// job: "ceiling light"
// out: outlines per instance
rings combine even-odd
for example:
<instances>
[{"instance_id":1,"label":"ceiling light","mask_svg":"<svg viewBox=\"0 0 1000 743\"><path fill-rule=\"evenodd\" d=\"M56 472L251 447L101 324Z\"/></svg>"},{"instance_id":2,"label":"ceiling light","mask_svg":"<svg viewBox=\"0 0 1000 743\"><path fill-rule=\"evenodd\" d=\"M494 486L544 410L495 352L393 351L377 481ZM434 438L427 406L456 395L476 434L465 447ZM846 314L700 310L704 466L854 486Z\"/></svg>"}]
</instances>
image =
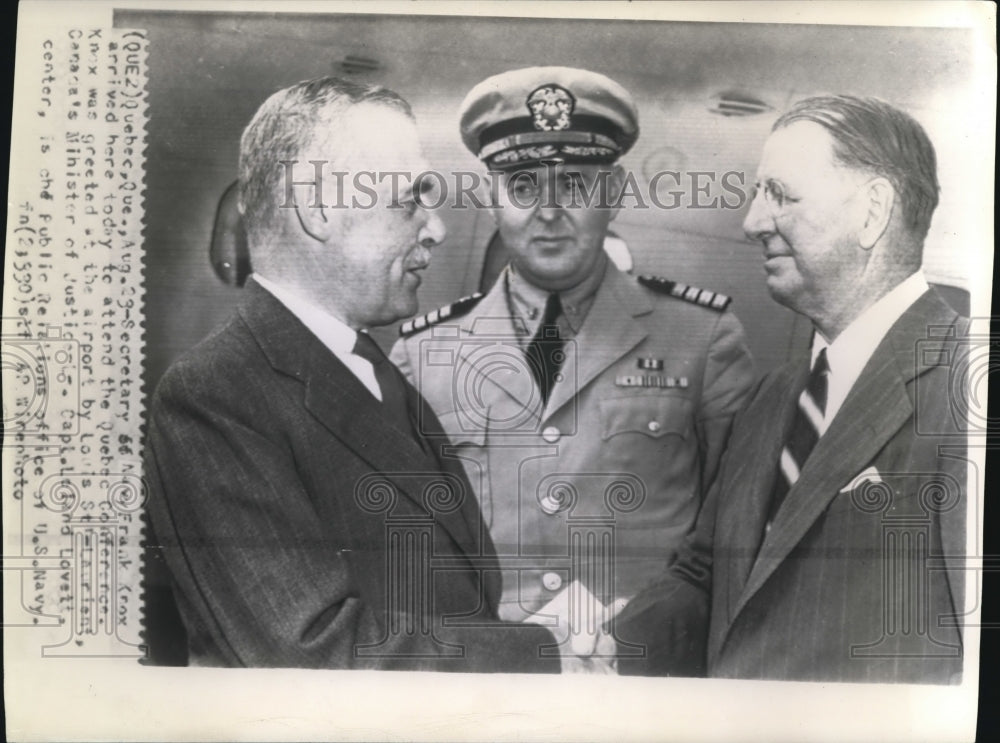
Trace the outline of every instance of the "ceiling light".
<instances>
[{"instance_id":1,"label":"ceiling light","mask_svg":"<svg viewBox=\"0 0 1000 743\"><path fill-rule=\"evenodd\" d=\"M351 75L372 72L381 69L381 63L376 59L364 57L356 55L349 54L337 63L341 72Z\"/></svg>"},{"instance_id":2,"label":"ceiling light","mask_svg":"<svg viewBox=\"0 0 1000 743\"><path fill-rule=\"evenodd\" d=\"M761 100L744 92L736 91L727 91L712 97L708 110L712 113L728 117L743 117L756 115L773 110L772 106Z\"/></svg>"}]
</instances>

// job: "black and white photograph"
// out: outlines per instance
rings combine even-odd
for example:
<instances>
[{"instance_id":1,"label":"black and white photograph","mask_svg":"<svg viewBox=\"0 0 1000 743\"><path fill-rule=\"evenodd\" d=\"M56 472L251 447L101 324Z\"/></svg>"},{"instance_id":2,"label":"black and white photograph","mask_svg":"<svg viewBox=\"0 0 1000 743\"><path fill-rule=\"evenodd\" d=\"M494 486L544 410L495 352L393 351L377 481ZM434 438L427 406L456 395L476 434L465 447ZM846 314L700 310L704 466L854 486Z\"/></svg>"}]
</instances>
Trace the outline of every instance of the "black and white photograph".
<instances>
[{"instance_id":1,"label":"black and white photograph","mask_svg":"<svg viewBox=\"0 0 1000 743\"><path fill-rule=\"evenodd\" d=\"M974 739L979 678L986 450L996 427L986 411L991 361L992 216L996 86L995 6L978 3L134 3L23 2L19 6L3 308L5 668L33 682L5 688L10 740L767 740ZM30 689L59 690L74 710L55 720Z\"/></svg>"}]
</instances>

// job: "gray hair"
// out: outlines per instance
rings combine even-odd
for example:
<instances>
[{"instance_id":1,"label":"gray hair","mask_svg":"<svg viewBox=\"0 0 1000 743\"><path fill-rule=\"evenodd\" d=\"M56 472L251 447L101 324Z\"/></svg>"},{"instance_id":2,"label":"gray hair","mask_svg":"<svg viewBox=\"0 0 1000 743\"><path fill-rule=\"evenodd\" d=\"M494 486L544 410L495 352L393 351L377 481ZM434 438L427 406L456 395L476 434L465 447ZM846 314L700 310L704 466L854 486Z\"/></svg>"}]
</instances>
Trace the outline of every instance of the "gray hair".
<instances>
[{"instance_id":1,"label":"gray hair","mask_svg":"<svg viewBox=\"0 0 1000 743\"><path fill-rule=\"evenodd\" d=\"M926 236L939 196L934 148L922 126L908 114L876 98L845 95L814 96L797 102L775 122L772 131L798 121L811 121L824 127L834 139L834 153L840 164L886 178L895 189L901 208L903 223L909 234L921 244Z\"/></svg>"},{"instance_id":2,"label":"gray hair","mask_svg":"<svg viewBox=\"0 0 1000 743\"><path fill-rule=\"evenodd\" d=\"M312 146L318 138L337 129L336 123L352 106L363 103L379 104L397 110L412 118L412 110L406 100L388 88L352 82L334 77L324 77L298 83L273 94L260 106L241 136L239 163L240 208L249 238L266 236L279 204L284 200L283 168L281 161L296 160Z\"/></svg>"}]
</instances>

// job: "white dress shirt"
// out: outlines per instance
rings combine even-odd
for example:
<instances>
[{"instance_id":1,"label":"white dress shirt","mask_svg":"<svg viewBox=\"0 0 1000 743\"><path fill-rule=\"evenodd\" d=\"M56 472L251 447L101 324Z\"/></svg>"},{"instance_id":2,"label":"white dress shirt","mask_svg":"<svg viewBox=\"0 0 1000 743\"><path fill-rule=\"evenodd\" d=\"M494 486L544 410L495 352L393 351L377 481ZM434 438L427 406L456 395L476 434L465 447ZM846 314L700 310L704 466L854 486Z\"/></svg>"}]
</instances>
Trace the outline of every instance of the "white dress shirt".
<instances>
[{"instance_id":1,"label":"white dress shirt","mask_svg":"<svg viewBox=\"0 0 1000 743\"><path fill-rule=\"evenodd\" d=\"M927 291L929 287L922 272L918 271L903 281L857 317L831 344L818 332L814 333L811 361L813 365L822 348L826 348L829 367L827 403L819 433L821 437L830 425L868 361L891 327L914 302Z\"/></svg>"},{"instance_id":2,"label":"white dress shirt","mask_svg":"<svg viewBox=\"0 0 1000 743\"><path fill-rule=\"evenodd\" d=\"M290 311L349 369L381 403L382 394L371 362L353 352L357 337L357 332L342 321L291 291L269 280L257 273L253 273L251 277Z\"/></svg>"}]
</instances>

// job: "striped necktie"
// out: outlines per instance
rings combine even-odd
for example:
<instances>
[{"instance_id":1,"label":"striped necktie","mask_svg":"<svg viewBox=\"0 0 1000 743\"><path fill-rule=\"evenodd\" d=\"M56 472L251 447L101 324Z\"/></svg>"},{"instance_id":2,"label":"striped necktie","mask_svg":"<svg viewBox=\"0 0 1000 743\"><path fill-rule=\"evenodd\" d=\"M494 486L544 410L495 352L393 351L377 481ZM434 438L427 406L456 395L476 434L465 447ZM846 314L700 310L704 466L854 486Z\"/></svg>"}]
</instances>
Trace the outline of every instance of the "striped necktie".
<instances>
[{"instance_id":1,"label":"striped necktie","mask_svg":"<svg viewBox=\"0 0 1000 743\"><path fill-rule=\"evenodd\" d=\"M829 368L825 347L820 352L815 361L805 388L799 397L792 426L781 453L778 472L772 495L767 524L772 522L791 487L795 484L806 461L819 439L827 401Z\"/></svg>"}]
</instances>

